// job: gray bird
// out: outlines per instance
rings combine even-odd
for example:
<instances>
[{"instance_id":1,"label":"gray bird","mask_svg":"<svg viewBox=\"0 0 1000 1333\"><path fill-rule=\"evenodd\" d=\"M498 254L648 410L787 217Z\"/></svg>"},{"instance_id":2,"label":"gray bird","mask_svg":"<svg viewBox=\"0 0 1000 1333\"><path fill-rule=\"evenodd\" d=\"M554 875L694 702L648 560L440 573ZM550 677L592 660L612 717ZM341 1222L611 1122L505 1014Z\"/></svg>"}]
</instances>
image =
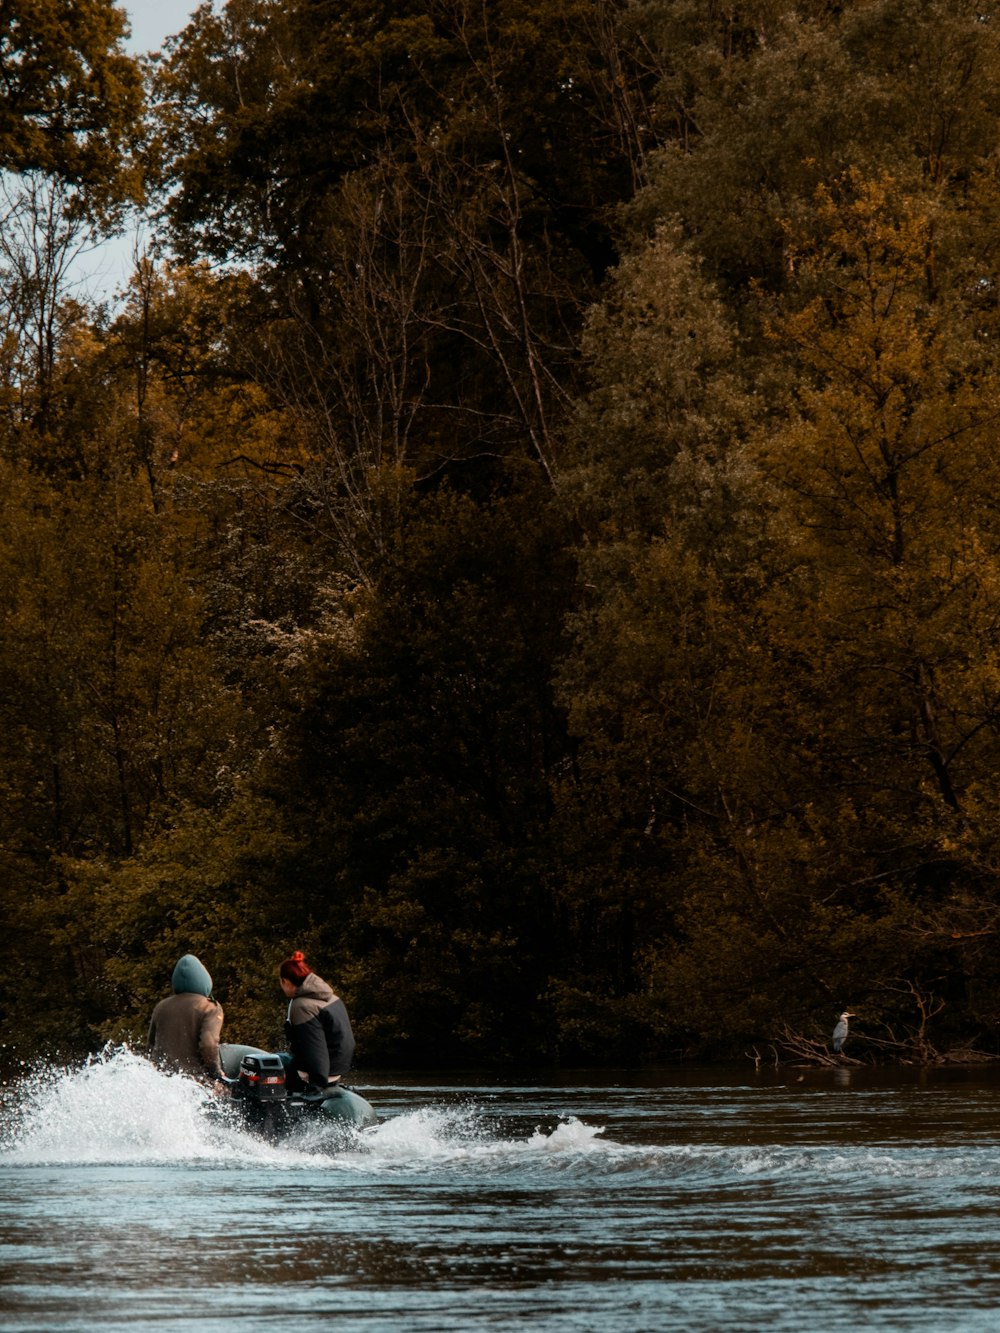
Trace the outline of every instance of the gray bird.
<instances>
[{"instance_id":1,"label":"gray bird","mask_svg":"<svg viewBox=\"0 0 1000 1333\"><path fill-rule=\"evenodd\" d=\"M850 1011L844 1011L840 1016L832 1035L832 1048L835 1053L840 1053L848 1036L849 1024L849 1020L856 1015Z\"/></svg>"}]
</instances>

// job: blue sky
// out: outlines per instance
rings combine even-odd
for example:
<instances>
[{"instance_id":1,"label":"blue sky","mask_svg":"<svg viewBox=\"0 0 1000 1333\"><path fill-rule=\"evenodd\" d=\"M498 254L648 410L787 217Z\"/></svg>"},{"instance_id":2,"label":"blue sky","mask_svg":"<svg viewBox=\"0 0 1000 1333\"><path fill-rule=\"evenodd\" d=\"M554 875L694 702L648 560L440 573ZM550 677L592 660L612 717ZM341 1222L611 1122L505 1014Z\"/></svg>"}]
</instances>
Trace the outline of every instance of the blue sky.
<instances>
[{"instance_id":1,"label":"blue sky","mask_svg":"<svg viewBox=\"0 0 1000 1333\"><path fill-rule=\"evenodd\" d=\"M92 251L78 257L71 269L71 280L78 296L95 300L111 298L124 287L132 271L134 252L141 249L149 230L138 225L121 236L103 243ZM129 4L119 2L119 7L127 11L132 31L126 49L134 55L159 49L165 38L179 32L187 25L190 15L198 5L198 0L132 0Z\"/></svg>"},{"instance_id":2,"label":"blue sky","mask_svg":"<svg viewBox=\"0 0 1000 1333\"><path fill-rule=\"evenodd\" d=\"M135 53L158 49L165 38L182 30L187 24L190 14L197 6L197 0L132 0L127 4L119 1L119 7L127 11L133 33L128 44L129 50Z\"/></svg>"}]
</instances>

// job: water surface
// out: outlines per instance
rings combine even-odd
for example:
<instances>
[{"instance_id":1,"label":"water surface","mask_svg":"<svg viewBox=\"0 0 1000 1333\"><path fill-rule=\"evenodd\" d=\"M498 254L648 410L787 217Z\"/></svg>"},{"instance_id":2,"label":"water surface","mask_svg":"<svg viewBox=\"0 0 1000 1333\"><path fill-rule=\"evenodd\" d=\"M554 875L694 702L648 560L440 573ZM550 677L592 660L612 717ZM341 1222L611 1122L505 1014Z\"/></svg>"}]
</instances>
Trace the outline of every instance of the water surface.
<instances>
[{"instance_id":1,"label":"water surface","mask_svg":"<svg viewBox=\"0 0 1000 1333\"><path fill-rule=\"evenodd\" d=\"M411 1078L364 1075L355 1084L379 1110L383 1123L340 1142L321 1136L270 1147L206 1115L206 1094L185 1079L164 1076L139 1056L119 1050L80 1070L50 1070L7 1091L7 1124L0 1150L0 1324L19 1333L133 1327L168 1333L220 1333L239 1318L264 1331L308 1318L341 1330L501 1330L512 1323L543 1330L751 1329L995 1329L1000 1323L998 1072L726 1071L573 1072L496 1087L478 1077Z\"/></svg>"}]
</instances>

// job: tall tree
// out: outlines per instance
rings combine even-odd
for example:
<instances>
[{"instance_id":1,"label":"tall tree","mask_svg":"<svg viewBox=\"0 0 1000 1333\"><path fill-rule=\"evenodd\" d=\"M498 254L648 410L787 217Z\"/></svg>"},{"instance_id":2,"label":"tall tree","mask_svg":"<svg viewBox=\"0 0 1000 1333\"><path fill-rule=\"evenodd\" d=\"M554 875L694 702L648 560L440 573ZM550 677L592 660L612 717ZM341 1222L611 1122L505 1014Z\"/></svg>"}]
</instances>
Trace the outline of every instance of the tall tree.
<instances>
[{"instance_id":1,"label":"tall tree","mask_svg":"<svg viewBox=\"0 0 1000 1333\"><path fill-rule=\"evenodd\" d=\"M156 83L163 127L166 177L177 185L168 205L181 245L221 257L234 253L279 255L290 265L300 267L322 236L326 201L341 180L385 155L413 162L422 152L443 151L455 169L473 173L488 166L510 180L511 170L547 211L550 231L568 238L600 268L607 262L605 211L610 200L625 196L632 175L617 110L633 85L609 52L619 6L599 0L575 0L571 6L526 6L518 0L484 4L410 0L405 4L276 4L269 0L229 3L220 15L204 6L169 52Z\"/></svg>"},{"instance_id":2,"label":"tall tree","mask_svg":"<svg viewBox=\"0 0 1000 1333\"><path fill-rule=\"evenodd\" d=\"M573 5L526 6L518 0L481 4L418 1L404 5L229 5L221 16L203 9L158 74L168 211L181 252L262 260L274 283L275 336L264 352L284 393L308 409L329 443L339 478L361 497L356 472L387 452L425 477L447 475L510 452L526 453L551 477L556 469L557 427L575 369L573 338L582 307L615 254L611 211L631 190L643 147L638 115L625 115L626 90L643 80L622 75L622 65L635 66L616 25L620 6L603 0L574 0Z\"/></svg>"},{"instance_id":3,"label":"tall tree","mask_svg":"<svg viewBox=\"0 0 1000 1333\"><path fill-rule=\"evenodd\" d=\"M87 321L82 305L72 298L71 277L74 264L96 243L96 231L76 210L72 192L67 186L32 173L19 178L7 177L0 186L0 329L3 347L2 368L7 450L19 452L18 437L26 426L44 436L51 425L59 355L72 333Z\"/></svg>"},{"instance_id":4,"label":"tall tree","mask_svg":"<svg viewBox=\"0 0 1000 1333\"><path fill-rule=\"evenodd\" d=\"M649 189L639 195L632 211L634 224L644 230L658 217L678 217L709 265L709 271L737 296L753 281L779 289L790 277L790 259L785 250L789 221L808 225L815 189L853 167L873 174L886 169L910 186L942 197L964 191L970 178L989 168L997 112L998 33L982 7L972 2L893 0L833 5L780 0L727 8L673 3L652 9L649 32L663 70L658 106L662 108L664 145L651 164Z\"/></svg>"},{"instance_id":5,"label":"tall tree","mask_svg":"<svg viewBox=\"0 0 1000 1333\"><path fill-rule=\"evenodd\" d=\"M772 335L798 386L786 420L772 419L754 449L776 506L768 579L755 596L743 652L763 690L757 708L747 707L748 676L715 695L716 727L728 717L728 738L714 760L724 779L726 821L705 821L686 839L689 869L679 948L665 950L654 964L666 999L685 1002L702 1033L781 1031L784 1021L809 1023L811 1007L846 993L863 997L870 1018L911 1025L932 984L949 1003L956 1035L978 992L991 987L996 973L983 943L997 920L992 789L1000 727L995 597L1000 571L996 517L996 362L972 287L941 289L932 242L946 224L943 213L884 178L869 180L853 173L819 195L810 232L788 238L795 283L772 313Z\"/></svg>"},{"instance_id":6,"label":"tall tree","mask_svg":"<svg viewBox=\"0 0 1000 1333\"><path fill-rule=\"evenodd\" d=\"M112 199L130 192L123 161L137 131L142 109L141 78L137 63L120 47L128 20L112 0L9 0L0 11L0 168L11 172L38 171L54 174Z\"/></svg>"},{"instance_id":7,"label":"tall tree","mask_svg":"<svg viewBox=\"0 0 1000 1333\"><path fill-rule=\"evenodd\" d=\"M574 465L564 472L560 489L579 517L586 540L579 552L582 602L571 618L573 646L559 667L559 689L576 742L575 762L560 781L557 823L563 864L566 961L553 991L567 1039L602 1050L608 1025L626 1042L662 1029L654 1008L636 1001L638 993L652 994L647 969L677 935L689 886L684 876L695 858L693 830L704 821L712 830L736 829L746 817L734 788L762 773L754 720L766 706L767 674L744 681L740 665L752 650L752 603L766 579L768 496L747 456L758 407L745 381L733 325L702 267L674 227L662 226L649 243L619 265L604 301L591 312L584 341L594 386L578 410L573 443Z\"/></svg>"},{"instance_id":8,"label":"tall tree","mask_svg":"<svg viewBox=\"0 0 1000 1333\"><path fill-rule=\"evenodd\" d=\"M564 728L549 685L572 575L560 538L561 520L530 476L486 508L446 489L410 508L382 565L376 592L342 598L330 633L314 640L294 690L283 765L276 770L270 793L294 792L284 803L290 825L302 831L303 850L296 868L297 911L338 966L371 1053L419 1060L432 1037L440 1054L501 1058L546 1044L546 1025L535 1009L552 963L552 921L548 874L549 778L565 750Z\"/></svg>"}]
</instances>

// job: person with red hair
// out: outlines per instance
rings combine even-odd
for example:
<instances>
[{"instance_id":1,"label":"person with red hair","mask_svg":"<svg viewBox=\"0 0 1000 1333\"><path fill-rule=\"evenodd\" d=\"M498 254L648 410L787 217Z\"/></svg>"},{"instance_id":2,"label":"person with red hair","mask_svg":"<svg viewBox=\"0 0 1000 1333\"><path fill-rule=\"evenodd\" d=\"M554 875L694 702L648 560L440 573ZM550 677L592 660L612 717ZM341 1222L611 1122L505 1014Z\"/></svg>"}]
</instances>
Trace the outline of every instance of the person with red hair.
<instances>
[{"instance_id":1,"label":"person with red hair","mask_svg":"<svg viewBox=\"0 0 1000 1333\"><path fill-rule=\"evenodd\" d=\"M296 951L279 965L279 983L289 1003L285 1028L291 1056L286 1082L290 1090L323 1090L341 1080L351 1067L355 1049L355 1041L346 1007L330 986L309 967L301 951Z\"/></svg>"}]
</instances>

